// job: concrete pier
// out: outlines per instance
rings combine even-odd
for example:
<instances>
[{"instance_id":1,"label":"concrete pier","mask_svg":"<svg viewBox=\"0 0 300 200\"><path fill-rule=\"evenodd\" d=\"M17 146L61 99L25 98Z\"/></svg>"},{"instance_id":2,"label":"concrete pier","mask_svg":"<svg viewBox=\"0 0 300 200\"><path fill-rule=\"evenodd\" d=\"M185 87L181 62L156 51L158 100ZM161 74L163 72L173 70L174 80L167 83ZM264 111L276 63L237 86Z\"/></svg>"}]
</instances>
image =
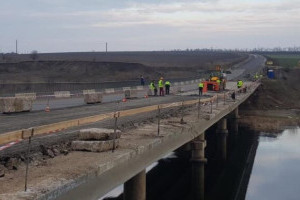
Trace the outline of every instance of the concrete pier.
<instances>
[{"instance_id":1,"label":"concrete pier","mask_svg":"<svg viewBox=\"0 0 300 200\"><path fill-rule=\"evenodd\" d=\"M192 164L192 188L193 200L204 200L205 180L205 164L207 161L205 157L205 150L206 144L205 137L205 133L202 133L201 135L196 138L192 141L192 156L191 160Z\"/></svg>"},{"instance_id":2,"label":"concrete pier","mask_svg":"<svg viewBox=\"0 0 300 200\"><path fill-rule=\"evenodd\" d=\"M216 133L217 131L218 139L218 153L220 161L225 162L227 158L227 139L228 133L227 124L227 120L226 118L222 118L218 123L217 125L218 127Z\"/></svg>"},{"instance_id":3,"label":"concrete pier","mask_svg":"<svg viewBox=\"0 0 300 200\"><path fill-rule=\"evenodd\" d=\"M239 115L239 111L238 107L234 109L233 114L233 118L237 119L240 118Z\"/></svg>"},{"instance_id":4,"label":"concrete pier","mask_svg":"<svg viewBox=\"0 0 300 200\"><path fill-rule=\"evenodd\" d=\"M146 173L145 169L139 173L124 183L124 200L146 200Z\"/></svg>"}]
</instances>

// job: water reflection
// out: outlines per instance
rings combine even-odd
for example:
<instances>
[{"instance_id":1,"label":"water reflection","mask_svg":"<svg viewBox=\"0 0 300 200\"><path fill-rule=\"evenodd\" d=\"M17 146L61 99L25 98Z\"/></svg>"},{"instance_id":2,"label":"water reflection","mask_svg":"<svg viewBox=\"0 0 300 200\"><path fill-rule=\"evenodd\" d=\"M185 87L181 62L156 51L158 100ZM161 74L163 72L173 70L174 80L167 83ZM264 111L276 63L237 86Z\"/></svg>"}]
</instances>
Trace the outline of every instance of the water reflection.
<instances>
[{"instance_id":1,"label":"water reflection","mask_svg":"<svg viewBox=\"0 0 300 200\"><path fill-rule=\"evenodd\" d=\"M295 129L289 129L282 132L277 138L263 137L259 137L259 144L250 180L247 191L246 198L247 200L264 199L284 199L293 200L300 199L299 187L300 179L300 127Z\"/></svg>"}]
</instances>

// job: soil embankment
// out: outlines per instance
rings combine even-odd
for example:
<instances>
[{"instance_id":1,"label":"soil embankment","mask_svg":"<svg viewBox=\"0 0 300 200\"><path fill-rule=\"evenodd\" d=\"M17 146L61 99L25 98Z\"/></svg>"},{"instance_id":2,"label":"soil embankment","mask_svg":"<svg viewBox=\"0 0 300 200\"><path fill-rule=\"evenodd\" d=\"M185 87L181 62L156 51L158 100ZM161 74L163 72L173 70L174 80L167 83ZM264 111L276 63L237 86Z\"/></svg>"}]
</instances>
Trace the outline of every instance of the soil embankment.
<instances>
[{"instance_id":1,"label":"soil embankment","mask_svg":"<svg viewBox=\"0 0 300 200\"><path fill-rule=\"evenodd\" d=\"M66 53L38 54L36 59L33 61L28 54L5 55L0 61L0 83L46 83L69 82L94 82L117 81L138 80L141 74L147 80L158 79L161 75L169 79L179 78L196 77L200 71L215 68L215 65L219 64L227 68L246 59L249 55L240 53L228 52L207 52L181 51L179 52L120 52L98 53L94 52L78 53Z\"/></svg>"},{"instance_id":2,"label":"soil embankment","mask_svg":"<svg viewBox=\"0 0 300 200\"><path fill-rule=\"evenodd\" d=\"M248 126L258 131L269 132L277 132L282 130L288 126L300 126L300 86L299 81L300 73L300 69L294 68L296 69L286 69L282 71L282 75L280 79L274 79L274 80L265 78L262 80L262 84L260 89L240 108L242 117L240 121L243 126Z\"/></svg>"}]
</instances>

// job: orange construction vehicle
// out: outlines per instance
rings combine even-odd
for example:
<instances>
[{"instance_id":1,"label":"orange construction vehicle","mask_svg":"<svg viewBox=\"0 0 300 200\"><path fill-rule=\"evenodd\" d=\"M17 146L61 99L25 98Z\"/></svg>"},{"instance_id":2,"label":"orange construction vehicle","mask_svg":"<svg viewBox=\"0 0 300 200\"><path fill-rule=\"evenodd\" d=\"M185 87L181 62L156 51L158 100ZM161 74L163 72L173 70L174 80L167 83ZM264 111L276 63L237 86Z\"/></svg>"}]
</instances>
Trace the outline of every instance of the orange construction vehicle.
<instances>
[{"instance_id":1,"label":"orange construction vehicle","mask_svg":"<svg viewBox=\"0 0 300 200\"><path fill-rule=\"evenodd\" d=\"M223 71L220 65L216 65L216 71L211 74L209 80L204 82L205 90L216 91L220 91L222 87L224 90L225 88L226 80L224 76L223 75Z\"/></svg>"}]
</instances>

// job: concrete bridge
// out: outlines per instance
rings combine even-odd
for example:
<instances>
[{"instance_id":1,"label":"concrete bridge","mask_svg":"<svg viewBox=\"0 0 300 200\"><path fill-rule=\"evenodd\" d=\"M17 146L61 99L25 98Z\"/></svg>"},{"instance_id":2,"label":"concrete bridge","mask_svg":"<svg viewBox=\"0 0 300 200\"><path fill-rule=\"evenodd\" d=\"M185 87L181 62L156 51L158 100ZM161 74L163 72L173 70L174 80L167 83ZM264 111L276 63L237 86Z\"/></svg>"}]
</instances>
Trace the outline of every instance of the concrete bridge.
<instances>
[{"instance_id":1,"label":"concrete bridge","mask_svg":"<svg viewBox=\"0 0 300 200\"><path fill-rule=\"evenodd\" d=\"M124 183L124 198L127 200L139 200L146 199L146 168L154 162L162 158L171 152L184 145L188 145L191 149L193 168L193 195L194 199L204 199L204 166L207 161L205 157L205 149L206 145L205 136L205 131L210 127L217 123L217 134L219 134L218 152L220 160L226 161L227 155L227 138L228 134L234 134L238 132L238 109L239 105L246 101L255 91L259 87L259 83L248 83L246 92L236 91L236 99L234 100L228 97L232 92L224 93L215 95L209 98L201 99L199 104L199 100L191 100L185 102L185 106L189 106L190 109L187 115L165 119L161 119L159 125L154 124L141 126L132 132L122 134L119 148L113 153L109 154L109 159L104 159L96 156L94 159L100 159L90 164L95 166L86 165L90 170L86 170L86 173L70 181L52 189L44 195L38 195L40 199L98 199L117 186ZM229 117L233 123L232 130L227 130L227 120ZM171 106L180 106L180 102L177 103L161 105L161 109ZM160 130L159 135L157 132L158 125ZM149 111L156 108L147 108Z\"/></svg>"},{"instance_id":2,"label":"concrete bridge","mask_svg":"<svg viewBox=\"0 0 300 200\"><path fill-rule=\"evenodd\" d=\"M0 116L1 122L0 145L17 140L20 141L10 149L0 150L0 156L8 155L17 151L22 152L26 151L28 138L32 138L31 149L37 148L41 145L56 144L63 138L72 140L80 128L98 127L113 128L112 124L117 120L115 116L119 116L118 123L130 123L134 119L146 119L153 118L144 123L137 124L135 129L125 130L118 141L118 148L113 152L104 152L98 153L73 151L66 156L57 156L49 162L52 166L38 167L31 166L29 172L29 191L23 192L23 187L19 182L23 182L23 177L19 177L20 181L14 180L7 180L15 183L15 190L0 193L0 199L98 199L117 186L124 183L124 196L126 200L141 200L146 198L146 168L153 163L167 155L171 152L183 146L191 150L193 169L193 192L194 199L204 199L204 167L206 162L205 153L206 142L205 137L205 131L212 126L217 125L217 133L219 137L217 149L220 161L225 161L227 157L227 135L238 133L238 107L250 97L259 86L259 82L245 82L246 90L236 90L236 82L228 82L228 90L217 93L210 93L200 98L196 95L197 91L188 91L188 87L195 88L197 83L185 84L186 91L171 96L145 99L136 99L119 105L114 102L98 105L73 107L54 110L46 114L41 111L36 111L29 113L5 116ZM231 130L227 129L228 117L232 123ZM257 63L249 63L249 69ZM235 91L236 99L230 98Z\"/></svg>"}]
</instances>

